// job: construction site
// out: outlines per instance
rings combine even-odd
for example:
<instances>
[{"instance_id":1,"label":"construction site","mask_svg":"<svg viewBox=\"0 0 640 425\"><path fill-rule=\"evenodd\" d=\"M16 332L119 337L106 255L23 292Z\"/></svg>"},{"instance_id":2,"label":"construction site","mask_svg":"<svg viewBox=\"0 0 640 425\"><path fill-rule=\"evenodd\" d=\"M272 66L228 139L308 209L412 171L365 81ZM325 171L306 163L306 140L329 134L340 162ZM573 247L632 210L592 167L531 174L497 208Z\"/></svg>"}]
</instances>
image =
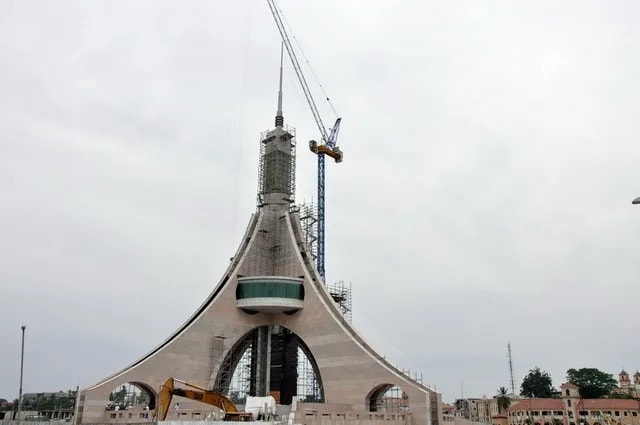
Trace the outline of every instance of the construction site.
<instances>
[{"instance_id":1,"label":"construction site","mask_svg":"<svg viewBox=\"0 0 640 425\"><path fill-rule=\"evenodd\" d=\"M73 421L78 424L102 424L205 420L231 422L273 421L291 424L322 425L349 423L367 424L440 425L442 418L441 395L422 382L422 375L398 368L368 345L352 326L352 286L342 280L325 282L325 159L341 164L344 155L336 143L342 118L338 117L332 127L326 129L307 83L280 9L274 0L267 0L281 38L279 84L274 128L260 134L256 206L237 249L219 282L191 317L155 348L129 365L79 392ZM296 130L284 122L282 80L287 57L304 93L320 135L308 142L308 149L318 160L317 198L311 203L296 204Z\"/></svg>"}]
</instances>

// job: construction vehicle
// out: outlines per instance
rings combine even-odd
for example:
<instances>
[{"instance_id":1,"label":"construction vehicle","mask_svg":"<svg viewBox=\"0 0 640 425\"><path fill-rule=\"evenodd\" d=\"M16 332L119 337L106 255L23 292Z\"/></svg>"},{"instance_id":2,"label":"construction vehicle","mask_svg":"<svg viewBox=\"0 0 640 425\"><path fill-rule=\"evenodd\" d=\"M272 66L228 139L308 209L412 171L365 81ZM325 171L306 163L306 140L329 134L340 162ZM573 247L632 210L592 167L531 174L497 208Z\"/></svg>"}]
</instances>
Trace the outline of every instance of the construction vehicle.
<instances>
[{"instance_id":1,"label":"construction vehicle","mask_svg":"<svg viewBox=\"0 0 640 425\"><path fill-rule=\"evenodd\" d=\"M154 421L164 421L166 419L173 396L179 396L194 400L214 406L220 409L224 412L224 421L253 421L253 417L252 413L244 412L239 412L236 406L232 400L226 396L216 391L211 391L175 378L168 378L166 382L160 387L159 398L154 415ZM176 382L180 383L189 388L175 388Z\"/></svg>"}]
</instances>

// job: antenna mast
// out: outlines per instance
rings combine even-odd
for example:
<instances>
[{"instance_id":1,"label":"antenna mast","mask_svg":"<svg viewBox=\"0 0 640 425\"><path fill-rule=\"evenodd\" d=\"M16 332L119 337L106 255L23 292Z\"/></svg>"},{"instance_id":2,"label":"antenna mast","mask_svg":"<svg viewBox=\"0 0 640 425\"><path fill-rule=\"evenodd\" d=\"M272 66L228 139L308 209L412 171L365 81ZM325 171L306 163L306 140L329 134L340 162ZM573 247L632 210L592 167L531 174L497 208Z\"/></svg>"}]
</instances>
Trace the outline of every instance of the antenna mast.
<instances>
[{"instance_id":1,"label":"antenna mast","mask_svg":"<svg viewBox=\"0 0 640 425\"><path fill-rule=\"evenodd\" d=\"M508 361L510 376L510 382L512 394L516 395L515 390L514 371L513 366L512 355L511 344L509 343L507 344L508 354L507 352Z\"/></svg>"},{"instance_id":2,"label":"antenna mast","mask_svg":"<svg viewBox=\"0 0 640 425\"><path fill-rule=\"evenodd\" d=\"M282 108L282 92L283 70L283 59L284 43L281 44L280 64L278 100L277 111L276 115L275 122L276 127L282 127L284 123Z\"/></svg>"}]
</instances>

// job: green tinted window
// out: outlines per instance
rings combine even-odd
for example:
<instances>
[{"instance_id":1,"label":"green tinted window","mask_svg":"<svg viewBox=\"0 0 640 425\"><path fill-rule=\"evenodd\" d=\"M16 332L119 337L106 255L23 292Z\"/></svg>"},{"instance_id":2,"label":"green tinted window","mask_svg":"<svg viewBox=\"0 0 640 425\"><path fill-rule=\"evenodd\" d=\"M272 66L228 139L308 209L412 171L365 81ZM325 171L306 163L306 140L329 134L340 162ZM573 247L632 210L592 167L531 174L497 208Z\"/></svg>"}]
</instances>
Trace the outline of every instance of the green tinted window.
<instances>
[{"instance_id":1,"label":"green tinted window","mask_svg":"<svg viewBox=\"0 0 640 425\"><path fill-rule=\"evenodd\" d=\"M279 281L266 280L262 281L252 281L239 283L236 293L238 299L251 298L277 298L304 299L304 294L303 287L301 284Z\"/></svg>"}]
</instances>

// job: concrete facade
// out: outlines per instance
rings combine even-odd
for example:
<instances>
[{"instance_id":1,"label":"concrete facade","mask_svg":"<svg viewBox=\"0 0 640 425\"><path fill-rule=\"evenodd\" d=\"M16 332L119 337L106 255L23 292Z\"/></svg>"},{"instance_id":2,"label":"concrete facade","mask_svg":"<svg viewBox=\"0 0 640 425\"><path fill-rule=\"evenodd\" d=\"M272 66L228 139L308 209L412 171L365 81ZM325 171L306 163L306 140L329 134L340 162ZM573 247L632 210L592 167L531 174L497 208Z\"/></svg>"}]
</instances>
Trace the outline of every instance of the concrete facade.
<instances>
[{"instance_id":1,"label":"concrete facade","mask_svg":"<svg viewBox=\"0 0 640 425\"><path fill-rule=\"evenodd\" d=\"M297 335L310 355L323 389L324 404L316 404L314 413L295 419L303 423L328 423L317 418L326 410L326 418L338 417L343 422L348 415L355 413L364 415L386 413L375 411L375 398L384 394L384 390L398 385L409 399L409 411L395 422L419 425L439 425L442 421L441 395L429 389L394 367L370 347L345 318L326 288L314 265L305 242L298 214L292 206L291 182L277 180L286 178L275 169L261 170L262 176L276 175L275 179L260 185L266 192L258 194L263 203L251 217L243 238L225 273L211 294L191 317L159 346L126 368L83 390L80 397L78 423L109 423L112 412L105 410L111 391L126 383L133 383L156 396L161 385L169 376L212 389L221 380L222 366L249 333L262 326L279 326L287 328ZM277 312L277 297L267 310L247 311L246 300L238 300L238 280L249 276L271 277L275 280L296 279L303 287L303 299L300 306L282 298L286 312ZM287 144L296 143L281 123L262 140L264 167L271 167L264 157L277 150L279 156L292 151ZM117 422L144 422L138 414L129 418L124 417ZM179 400L181 406L189 404L188 400ZM290 311L293 305L298 311ZM258 304L265 305L262 298Z\"/></svg>"}]
</instances>

